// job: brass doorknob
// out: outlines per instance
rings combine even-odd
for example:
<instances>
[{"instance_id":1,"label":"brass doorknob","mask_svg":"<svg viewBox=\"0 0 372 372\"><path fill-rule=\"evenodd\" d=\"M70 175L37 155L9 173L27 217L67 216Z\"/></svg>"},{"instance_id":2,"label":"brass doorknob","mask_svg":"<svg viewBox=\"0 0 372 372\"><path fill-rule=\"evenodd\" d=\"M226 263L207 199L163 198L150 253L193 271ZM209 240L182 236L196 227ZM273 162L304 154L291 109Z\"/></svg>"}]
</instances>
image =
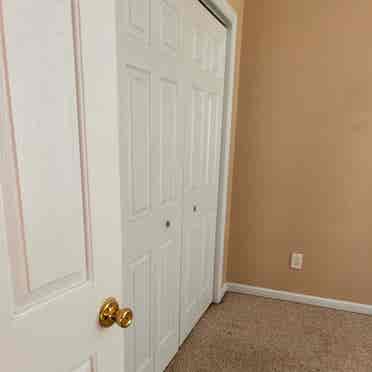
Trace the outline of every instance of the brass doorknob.
<instances>
[{"instance_id":1,"label":"brass doorknob","mask_svg":"<svg viewBox=\"0 0 372 372\"><path fill-rule=\"evenodd\" d=\"M122 328L128 328L132 324L133 320L133 314L132 310L128 308L120 309L118 302L115 298L109 297L111 298L106 299L102 305L99 312L99 324L104 328L109 328L115 323Z\"/></svg>"}]
</instances>

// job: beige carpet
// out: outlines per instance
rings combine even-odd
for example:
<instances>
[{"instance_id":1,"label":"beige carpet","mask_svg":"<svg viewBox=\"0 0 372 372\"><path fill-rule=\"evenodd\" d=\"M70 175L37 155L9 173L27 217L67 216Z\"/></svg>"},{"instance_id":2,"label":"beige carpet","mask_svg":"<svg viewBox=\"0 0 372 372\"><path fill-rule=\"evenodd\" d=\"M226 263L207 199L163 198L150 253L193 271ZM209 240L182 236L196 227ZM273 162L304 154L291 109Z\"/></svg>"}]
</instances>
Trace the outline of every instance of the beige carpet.
<instances>
[{"instance_id":1,"label":"beige carpet","mask_svg":"<svg viewBox=\"0 0 372 372\"><path fill-rule=\"evenodd\" d=\"M221 305L212 305L189 336L176 356L169 366L166 372L216 372L220 371L263 372L372 372L372 317L298 304L243 295L228 293Z\"/></svg>"}]
</instances>

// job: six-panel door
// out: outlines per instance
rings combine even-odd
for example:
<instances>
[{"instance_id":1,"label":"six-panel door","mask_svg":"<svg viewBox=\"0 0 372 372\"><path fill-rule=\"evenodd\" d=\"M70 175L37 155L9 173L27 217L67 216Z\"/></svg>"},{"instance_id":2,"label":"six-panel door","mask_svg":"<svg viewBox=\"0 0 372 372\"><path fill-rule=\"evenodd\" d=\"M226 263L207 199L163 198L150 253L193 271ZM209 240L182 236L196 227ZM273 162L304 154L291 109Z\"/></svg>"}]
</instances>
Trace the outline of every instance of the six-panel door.
<instances>
[{"instance_id":1,"label":"six-panel door","mask_svg":"<svg viewBox=\"0 0 372 372\"><path fill-rule=\"evenodd\" d=\"M178 349L179 341L180 252L181 246L182 201L183 110L183 69L181 35L182 2L174 0L123 0L118 7L118 49L120 113L120 150L123 229L125 238L123 249L125 266L123 279L129 303L136 315L134 325L126 334L126 365L128 370L138 372L163 371Z\"/></svg>"},{"instance_id":2,"label":"six-panel door","mask_svg":"<svg viewBox=\"0 0 372 372\"><path fill-rule=\"evenodd\" d=\"M212 301L213 293L213 287L217 206L221 137L222 113L222 105L224 88L225 62L226 28L215 19L198 1L185 1L184 42L184 56L185 64L184 73L187 78L185 82L185 100L184 104L186 109L185 122L184 180L183 187L184 198L183 205L183 234L182 257L181 326L181 341L183 341Z\"/></svg>"},{"instance_id":3,"label":"six-panel door","mask_svg":"<svg viewBox=\"0 0 372 372\"><path fill-rule=\"evenodd\" d=\"M1 0L1 50L0 61L1 73L0 108L1 168L0 209L0 291L1 295L0 320L1 368L9 372L90 372L123 371L124 353L122 332L118 329L102 330L97 323L98 310L105 297L116 296L122 300L122 285L119 279L122 272L118 148L117 142L118 132L116 83L115 6L114 1L82 0Z\"/></svg>"}]
</instances>

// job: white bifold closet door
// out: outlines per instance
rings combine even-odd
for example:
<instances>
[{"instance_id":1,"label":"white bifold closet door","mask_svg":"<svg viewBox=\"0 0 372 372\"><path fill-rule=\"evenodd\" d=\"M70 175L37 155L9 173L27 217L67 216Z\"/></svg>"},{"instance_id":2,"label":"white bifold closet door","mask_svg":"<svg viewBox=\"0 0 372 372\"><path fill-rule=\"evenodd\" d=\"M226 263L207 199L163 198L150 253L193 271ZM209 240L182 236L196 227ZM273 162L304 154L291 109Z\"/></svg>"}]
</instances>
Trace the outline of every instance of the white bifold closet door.
<instances>
[{"instance_id":1,"label":"white bifold closet door","mask_svg":"<svg viewBox=\"0 0 372 372\"><path fill-rule=\"evenodd\" d=\"M135 316L134 325L125 331L125 343L126 371L133 372L163 371L177 351L180 343L212 300L213 265L217 202L218 167L219 162L224 63L225 30L197 0L122 0L117 3L120 127L120 148L123 245L123 276L125 303L133 309Z\"/></svg>"},{"instance_id":2,"label":"white bifold closet door","mask_svg":"<svg viewBox=\"0 0 372 372\"><path fill-rule=\"evenodd\" d=\"M123 231L124 239L124 271L123 276L127 305L132 306L135 316L134 325L125 332L126 356L126 371L133 372L162 371L177 351L179 343L179 307L182 204L183 108L182 86L183 74L183 63L181 49L181 2L168 0L120 0L118 4L118 52L120 123L120 148Z\"/></svg>"},{"instance_id":3,"label":"white bifold closet door","mask_svg":"<svg viewBox=\"0 0 372 372\"><path fill-rule=\"evenodd\" d=\"M227 29L197 1L187 1L184 28L185 32L184 45L185 77L184 104L186 108L184 140L185 146L184 154L183 211L183 224L181 309L181 342L186 337L204 312L212 302L213 288L217 205L220 162L224 84L226 52Z\"/></svg>"}]
</instances>

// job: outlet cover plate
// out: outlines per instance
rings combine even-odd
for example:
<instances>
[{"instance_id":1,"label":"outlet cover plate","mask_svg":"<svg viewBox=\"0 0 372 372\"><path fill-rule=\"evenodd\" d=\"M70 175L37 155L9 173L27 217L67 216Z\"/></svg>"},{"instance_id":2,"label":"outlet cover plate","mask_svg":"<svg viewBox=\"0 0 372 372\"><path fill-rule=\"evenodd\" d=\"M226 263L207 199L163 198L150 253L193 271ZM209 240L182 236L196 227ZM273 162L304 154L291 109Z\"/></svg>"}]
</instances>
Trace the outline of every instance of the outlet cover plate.
<instances>
[{"instance_id":1,"label":"outlet cover plate","mask_svg":"<svg viewBox=\"0 0 372 372\"><path fill-rule=\"evenodd\" d=\"M303 266L303 256L305 256L301 253L293 253L292 252L291 257L290 267L295 270L302 270Z\"/></svg>"}]
</instances>

